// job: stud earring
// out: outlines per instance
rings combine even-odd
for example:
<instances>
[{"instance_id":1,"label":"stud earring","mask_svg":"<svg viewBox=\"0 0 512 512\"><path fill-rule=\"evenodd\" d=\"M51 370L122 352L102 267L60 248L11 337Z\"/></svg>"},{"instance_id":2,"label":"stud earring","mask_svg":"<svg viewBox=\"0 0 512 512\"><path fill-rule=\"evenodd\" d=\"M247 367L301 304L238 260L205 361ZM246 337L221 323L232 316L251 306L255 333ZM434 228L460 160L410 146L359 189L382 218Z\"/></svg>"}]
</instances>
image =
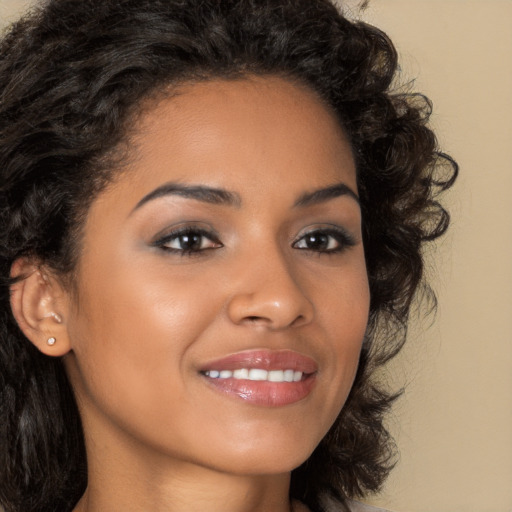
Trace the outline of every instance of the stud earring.
<instances>
[{"instance_id":1,"label":"stud earring","mask_svg":"<svg viewBox=\"0 0 512 512\"><path fill-rule=\"evenodd\" d=\"M47 343L49 346L53 346L56 342L56 338L55 337L51 337L47 339Z\"/></svg>"}]
</instances>

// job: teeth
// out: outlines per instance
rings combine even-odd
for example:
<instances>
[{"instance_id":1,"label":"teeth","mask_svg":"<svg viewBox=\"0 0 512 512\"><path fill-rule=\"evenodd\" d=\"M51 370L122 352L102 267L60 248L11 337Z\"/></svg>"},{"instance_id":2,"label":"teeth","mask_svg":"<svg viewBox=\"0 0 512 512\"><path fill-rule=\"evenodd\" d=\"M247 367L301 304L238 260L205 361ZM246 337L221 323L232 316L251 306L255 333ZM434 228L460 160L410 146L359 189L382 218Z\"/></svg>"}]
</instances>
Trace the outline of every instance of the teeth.
<instances>
[{"instance_id":1,"label":"teeth","mask_svg":"<svg viewBox=\"0 0 512 512\"><path fill-rule=\"evenodd\" d=\"M240 370L235 370L233 373L233 377L236 379L248 379L249 377L249 370L247 369L238 369Z\"/></svg>"},{"instance_id":2,"label":"teeth","mask_svg":"<svg viewBox=\"0 0 512 512\"><path fill-rule=\"evenodd\" d=\"M229 379L232 378L242 380L240 379L255 381L284 382L298 382L302 380L303 372L290 369L284 370L272 370L268 371L263 369L254 368L250 369L243 368L232 371L228 370L219 371L215 370L206 371L205 375L211 378Z\"/></svg>"},{"instance_id":3,"label":"teeth","mask_svg":"<svg viewBox=\"0 0 512 512\"><path fill-rule=\"evenodd\" d=\"M283 382L284 380L284 371L275 370L273 371L269 371L268 374L268 381L273 382Z\"/></svg>"},{"instance_id":4,"label":"teeth","mask_svg":"<svg viewBox=\"0 0 512 512\"><path fill-rule=\"evenodd\" d=\"M258 381L260 381L267 380L268 376L268 371L260 369L250 369L249 372L249 380Z\"/></svg>"},{"instance_id":5,"label":"teeth","mask_svg":"<svg viewBox=\"0 0 512 512\"><path fill-rule=\"evenodd\" d=\"M293 382L294 378L294 371L292 370L286 370L283 372L284 376L284 380L287 382Z\"/></svg>"}]
</instances>

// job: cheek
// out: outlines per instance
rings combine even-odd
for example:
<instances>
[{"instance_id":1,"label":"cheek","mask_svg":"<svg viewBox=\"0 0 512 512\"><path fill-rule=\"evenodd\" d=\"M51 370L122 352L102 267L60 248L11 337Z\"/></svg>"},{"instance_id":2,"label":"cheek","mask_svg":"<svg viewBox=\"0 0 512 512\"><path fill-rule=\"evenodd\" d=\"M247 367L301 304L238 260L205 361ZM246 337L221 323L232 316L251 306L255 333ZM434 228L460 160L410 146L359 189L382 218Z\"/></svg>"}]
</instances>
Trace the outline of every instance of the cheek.
<instances>
[{"instance_id":1,"label":"cheek","mask_svg":"<svg viewBox=\"0 0 512 512\"><path fill-rule=\"evenodd\" d=\"M101 345L103 349L131 351L149 355L152 350L186 348L187 342L201 323L207 320L212 304L200 283L188 279L181 272L170 272L164 261L155 266L136 260L124 262L120 257L110 258L118 264L104 267L92 264L93 272L84 272L81 299L76 316L76 320L82 330L89 333L87 342Z\"/></svg>"},{"instance_id":2,"label":"cheek","mask_svg":"<svg viewBox=\"0 0 512 512\"><path fill-rule=\"evenodd\" d=\"M179 402L185 393L184 374L189 350L215 314L216 306L210 297L191 282L186 283L167 275L158 269L145 268L136 272L121 265L101 272L97 271L84 276L79 305L69 324L69 331L73 346L75 367L74 371L77 390L90 404L115 418L117 422L131 421L142 413L157 424L171 420L172 402Z\"/></svg>"},{"instance_id":3,"label":"cheek","mask_svg":"<svg viewBox=\"0 0 512 512\"><path fill-rule=\"evenodd\" d=\"M361 349L367 327L370 301L369 288L364 259L360 264L354 267L354 272L342 272L343 276L338 280L339 285L330 289L330 293L325 296L323 306L318 310L319 322L325 330L325 338L330 340L328 353L331 359L329 366L333 373L333 379L338 385L333 386L332 393L336 395L336 400L341 408L351 388L357 369Z\"/></svg>"},{"instance_id":4,"label":"cheek","mask_svg":"<svg viewBox=\"0 0 512 512\"><path fill-rule=\"evenodd\" d=\"M370 300L369 286L363 249L358 247L350 254L345 263L333 272L322 275L317 273L315 278L321 284L317 285L310 284L310 288L315 290L316 318L317 322L329 332L339 335L341 340L362 339L367 326Z\"/></svg>"}]
</instances>

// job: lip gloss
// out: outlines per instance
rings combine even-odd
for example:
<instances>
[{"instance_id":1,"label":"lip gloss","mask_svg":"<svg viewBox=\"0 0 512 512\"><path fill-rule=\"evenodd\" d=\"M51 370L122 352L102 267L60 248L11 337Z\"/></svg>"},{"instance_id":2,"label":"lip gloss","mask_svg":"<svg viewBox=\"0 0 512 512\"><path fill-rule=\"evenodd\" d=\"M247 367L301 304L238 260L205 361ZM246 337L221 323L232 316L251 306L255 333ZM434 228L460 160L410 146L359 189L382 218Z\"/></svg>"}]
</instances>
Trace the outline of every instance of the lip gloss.
<instances>
[{"instance_id":1,"label":"lip gloss","mask_svg":"<svg viewBox=\"0 0 512 512\"><path fill-rule=\"evenodd\" d=\"M287 405L300 401L309 395L315 383L318 368L316 362L311 358L290 350L271 351L267 350L253 350L232 354L228 356L208 363L203 366L200 372L210 386L220 392L256 405L271 407L278 407Z\"/></svg>"}]
</instances>

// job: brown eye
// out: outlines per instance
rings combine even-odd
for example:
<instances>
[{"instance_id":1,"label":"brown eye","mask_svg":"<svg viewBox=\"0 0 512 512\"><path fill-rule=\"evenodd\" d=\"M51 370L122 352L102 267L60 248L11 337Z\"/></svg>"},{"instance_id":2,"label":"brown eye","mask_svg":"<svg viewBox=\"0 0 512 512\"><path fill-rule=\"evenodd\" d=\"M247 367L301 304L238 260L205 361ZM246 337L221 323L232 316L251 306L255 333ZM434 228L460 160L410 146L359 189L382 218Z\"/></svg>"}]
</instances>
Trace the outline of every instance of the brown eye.
<instances>
[{"instance_id":1,"label":"brown eye","mask_svg":"<svg viewBox=\"0 0 512 512\"><path fill-rule=\"evenodd\" d=\"M293 244L293 247L297 249L306 250L323 253L335 253L341 251L346 248L354 245L355 243L351 236L341 229L330 228L328 229L320 229L308 232Z\"/></svg>"},{"instance_id":2,"label":"brown eye","mask_svg":"<svg viewBox=\"0 0 512 512\"><path fill-rule=\"evenodd\" d=\"M312 250L316 250L320 251L331 250L337 247L337 242L333 238L328 235L324 233L313 233L307 235L303 237L302 242L305 248Z\"/></svg>"},{"instance_id":3,"label":"brown eye","mask_svg":"<svg viewBox=\"0 0 512 512\"><path fill-rule=\"evenodd\" d=\"M188 251L201 250L207 246L207 238L200 234L191 234L183 234L176 237L172 242L167 244L169 248L170 247L181 250Z\"/></svg>"},{"instance_id":4,"label":"brown eye","mask_svg":"<svg viewBox=\"0 0 512 512\"><path fill-rule=\"evenodd\" d=\"M157 241L154 245L166 251L184 254L189 253L198 253L207 250L222 247L222 244L214 234L201 229L186 228L173 232L169 233Z\"/></svg>"}]
</instances>

